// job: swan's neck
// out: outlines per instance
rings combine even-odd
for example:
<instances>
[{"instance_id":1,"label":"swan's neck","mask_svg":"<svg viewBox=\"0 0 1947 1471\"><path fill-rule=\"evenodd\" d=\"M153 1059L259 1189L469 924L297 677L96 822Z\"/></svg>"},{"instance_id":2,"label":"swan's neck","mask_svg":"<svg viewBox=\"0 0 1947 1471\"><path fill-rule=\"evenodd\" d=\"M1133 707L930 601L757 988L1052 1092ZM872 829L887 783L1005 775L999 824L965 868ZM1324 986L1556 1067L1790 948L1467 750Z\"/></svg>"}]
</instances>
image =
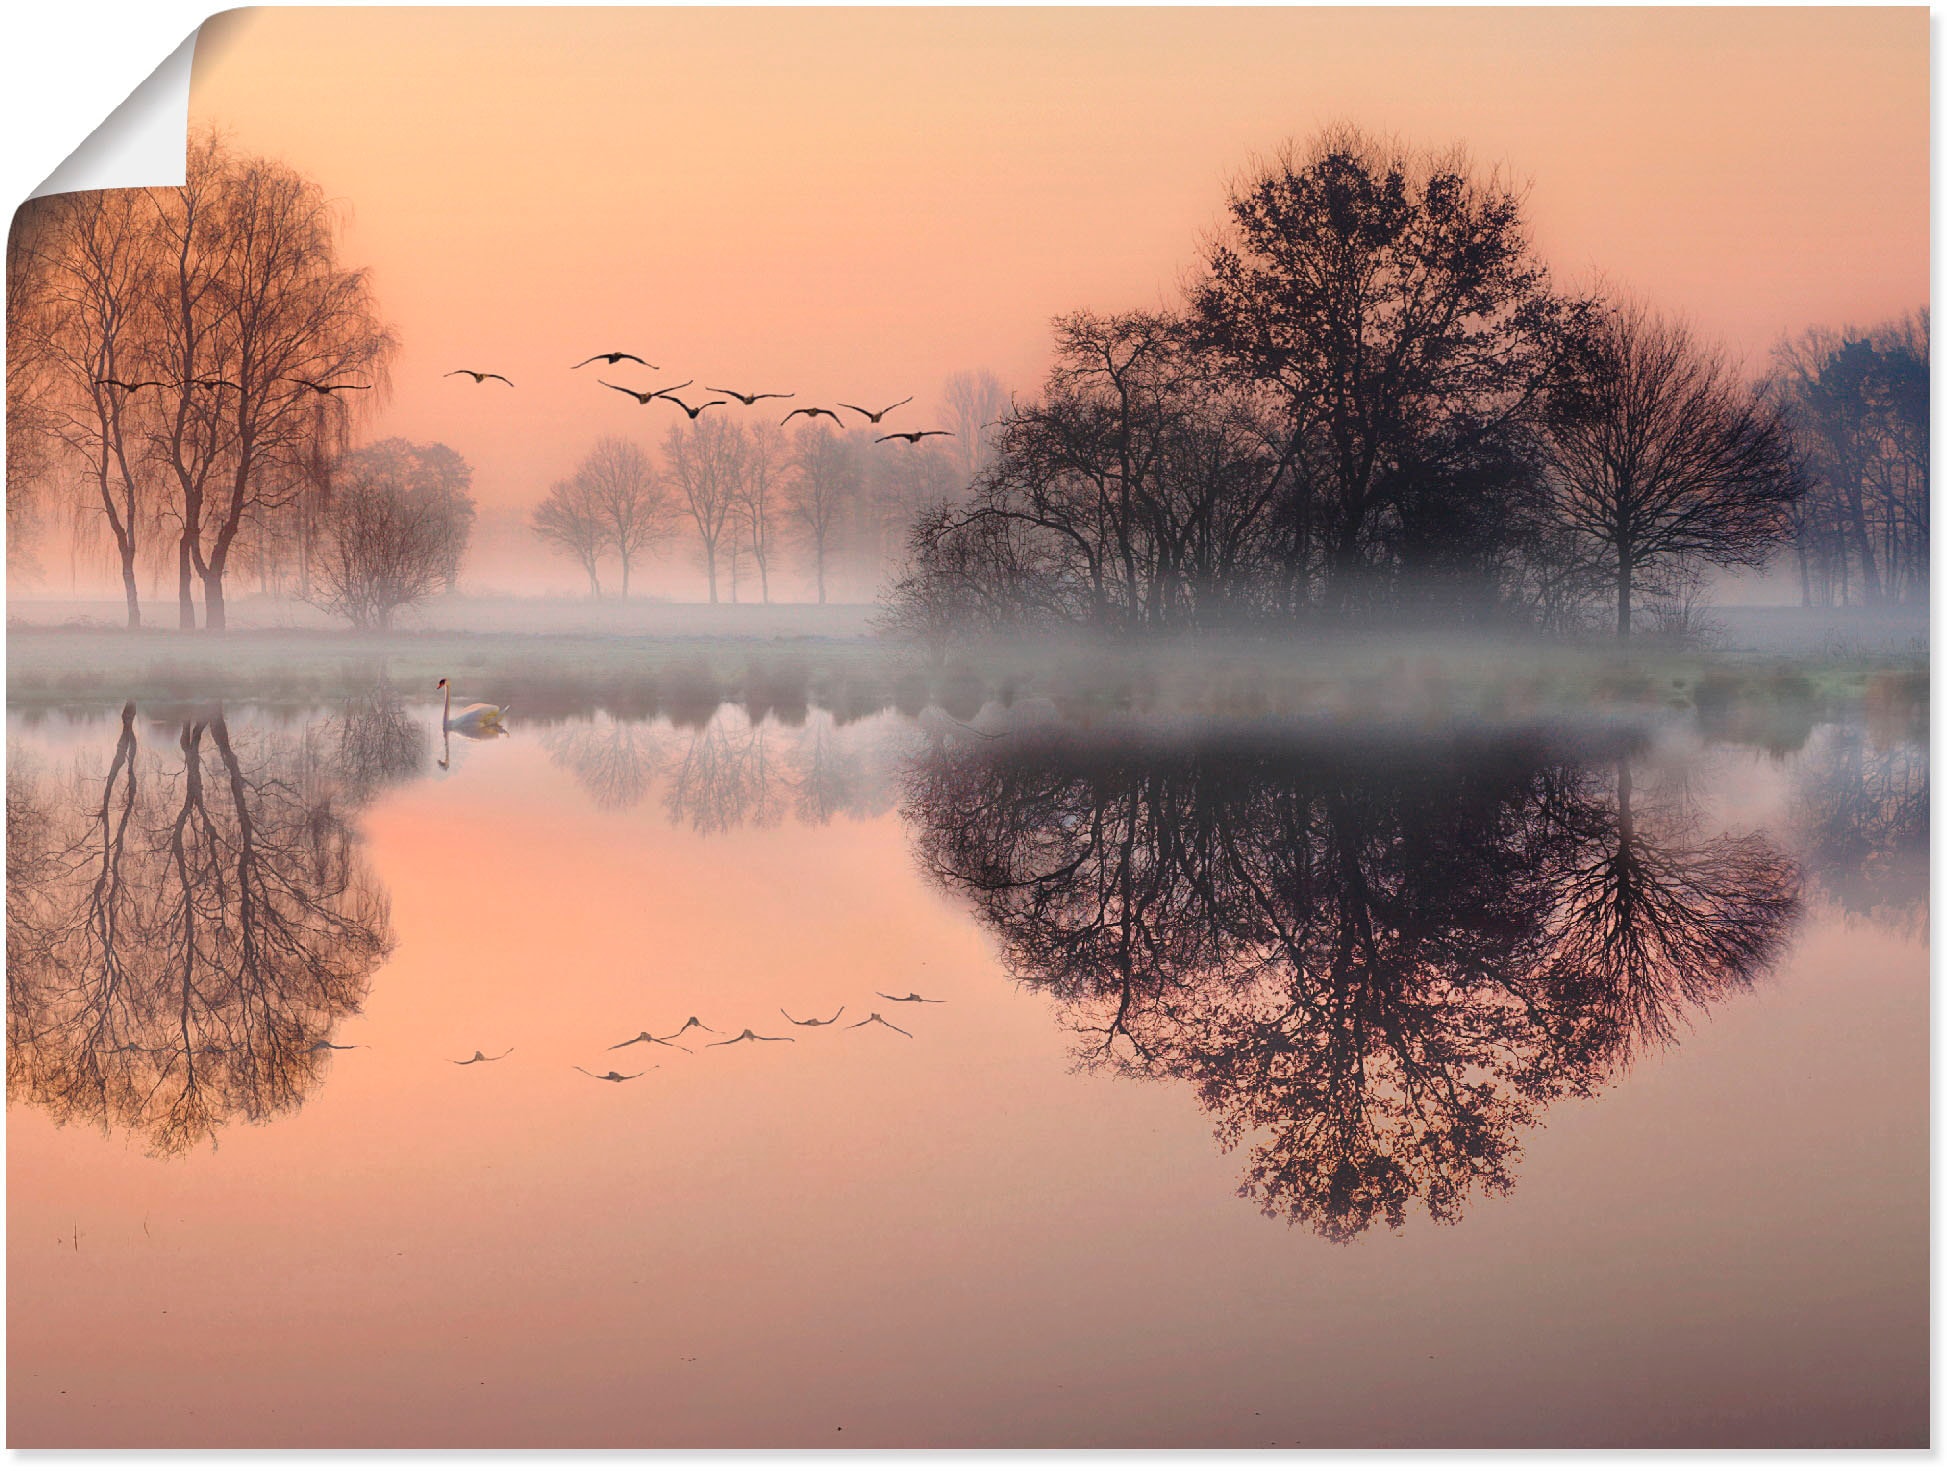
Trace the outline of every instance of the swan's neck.
<instances>
[{"instance_id":1,"label":"swan's neck","mask_svg":"<svg viewBox=\"0 0 1947 1471\"><path fill-rule=\"evenodd\" d=\"M442 721L443 727L450 724L450 716L451 696L450 683L443 688L444 698Z\"/></svg>"}]
</instances>

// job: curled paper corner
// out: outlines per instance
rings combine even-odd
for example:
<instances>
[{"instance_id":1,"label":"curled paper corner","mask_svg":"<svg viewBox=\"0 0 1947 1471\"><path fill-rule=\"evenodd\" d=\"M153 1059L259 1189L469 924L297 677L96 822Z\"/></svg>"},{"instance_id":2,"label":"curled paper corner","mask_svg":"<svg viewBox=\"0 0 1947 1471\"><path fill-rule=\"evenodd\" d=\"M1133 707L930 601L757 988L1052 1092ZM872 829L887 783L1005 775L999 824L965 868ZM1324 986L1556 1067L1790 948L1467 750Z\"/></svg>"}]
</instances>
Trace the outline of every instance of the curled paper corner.
<instances>
[{"instance_id":1,"label":"curled paper corner","mask_svg":"<svg viewBox=\"0 0 1947 1471\"><path fill-rule=\"evenodd\" d=\"M181 186L185 178L191 74L199 36L205 27L198 27L30 194L29 198L85 190Z\"/></svg>"}]
</instances>

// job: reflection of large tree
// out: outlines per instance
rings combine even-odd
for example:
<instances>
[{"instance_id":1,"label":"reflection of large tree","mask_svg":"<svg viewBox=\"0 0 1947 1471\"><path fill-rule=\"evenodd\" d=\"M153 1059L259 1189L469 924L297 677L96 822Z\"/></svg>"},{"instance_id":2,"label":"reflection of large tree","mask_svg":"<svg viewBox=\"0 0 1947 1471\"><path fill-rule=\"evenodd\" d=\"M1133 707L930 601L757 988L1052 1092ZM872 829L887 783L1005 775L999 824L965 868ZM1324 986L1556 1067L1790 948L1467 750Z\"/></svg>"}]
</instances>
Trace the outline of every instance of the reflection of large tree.
<instances>
[{"instance_id":1,"label":"reflection of large tree","mask_svg":"<svg viewBox=\"0 0 1947 1471\"><path fill-rule=\"evenodd\" d=\"M907 799L925 866L976 905L1018 978L1055 996L1093 1065L1193 1082L1226 1147L1250 1142L1243 1192L1335 1239L1349 1239L1382 1218L1396 1228L1416 1197L1437 1220L1457 1218L1472 1193L1506 1190L1520 1132L1549 1098L1592 1090L1628 1056L1627 1040L1661 1041L1682 1009L1749 975L1773 952L1794 910L1791 868L1759 839L1688 841L1675 825L1650 841L1607 783L1570 764L1515 747L1451 748L1374 763L1331 752L1110 750L1010 743L1001 751L941 747L914 768ZM1734 946L1685 930L1735 912L1746 928ZM1604 968L1589 946L1592 936L1621 936L1628 964ZM1575 882L1625 847L1621 885ZM1707 979L1668 971L1703 954L1717 966Z\"/></svg>"},{"instance_id":2,"label":"reflection of large tree","mask_svg":"<svg viewBox=\"0 0 1947 1471\"><path fill-rule=\"evenodd\" d=\"M235 1117L257 1122L296 1106L316 1080L326 1055L314 1047L362 1001L371 974L391 946L385 900L362 861L355 834L326 783L306 785L302 743L260 735L233 736L221 712L183 723L173 750L142 748L132 705L122 712L119 735L105 771L55 783L10 770L9 831L33 836L9 851L8 1093L47 1109L54 1117L128 1128L162 1153L181 1152ZM20 826L15 824L15 776L22 782Z\"/></svg>"}]
</instances>

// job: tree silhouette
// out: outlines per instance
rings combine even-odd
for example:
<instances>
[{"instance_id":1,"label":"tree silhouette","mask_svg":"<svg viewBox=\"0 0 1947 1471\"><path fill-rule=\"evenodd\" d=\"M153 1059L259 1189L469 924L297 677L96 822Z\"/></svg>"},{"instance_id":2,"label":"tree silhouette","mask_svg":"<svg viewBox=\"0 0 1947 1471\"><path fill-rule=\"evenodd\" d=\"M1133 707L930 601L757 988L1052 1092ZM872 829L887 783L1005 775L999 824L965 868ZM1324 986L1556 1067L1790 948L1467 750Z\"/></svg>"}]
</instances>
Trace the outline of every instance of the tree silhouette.
<instances>
[{"instance_id":1,"label":"tree silhouette","mask_svg":"<svg viewBox=\"0 0 1947 1471\"><path fill-rule=\"evenodd\" d=\"M599 562L609 539L608 520L594 488L582 479L574 477L553 483L546 498L530 512L530 528L540 540L574 559L588 577L590 598L600 598Z\"/></svg>"},{"instance_id":2,"label":"tree silhouette","mask_svg":"<svg viewBox=\"0 0 1947 1471\"><path fill-rule=\"evenodd\" d=\"M1232 188L1225 231L1213 243L1191 303L1199 334L1275 405L1277 481L1290 492L1281 506L1288 595L1297 606L1347 607L1379 587L1407 546L1429 542L1410 525L1417 509L1451 515L1461 494L1488 513L1471 519L1483 531L1517 512L1521 481L1461 472L1519 458L1518 449L1553 370L1563 312L1530 245L1516 191L1497 176L1479 177L1460 150L1421 155L1342 126L1328 129L1306 148L1288 146ZM1433 477L1456 481L1447 494L1410 504L1403 494Z\"/></svg>"},{"instance_id":3,"label":"tree silhouette","mask_svg":"<svg viewBox=\"0 0 1947 1471\"><path fill-rule=\"evenodd\" d=\"M1802 492L1789 438L1776 412L1739 381L1724 356L1697 343L1682 324L1659 317L1637 303L1623 303L1594 314L1583 323L1570 370L1560 375L1552 397L1548 439L1553 515L1586 543L1589 560L1610 575L1615 594L1617 637L1629 639L1634 589L1644 576L1691 559L1723 566L1760 565L1789 533L1791 507Z\"/></svg>"},{"instance_id":4,"label":"tree silhouette","mask_svg":"<svg viewBox=\"0 0 1947 1471\"><path fill-rule=\"evenodd\" d=\"M129 1130L160 1155L185 1152L235 1118L257 1123L299 1106L327 1063L314 1045L358 1005L391 943L384 897L363 863L354 831L328 791L306 791L299 746L263 737L234 741L221 711L182 724L173 756L140 747L131 705L104 774L36 784L33 806L46 820L14 829L39 839L9 867L8 1095L44 1109L59 1122L78 1120Z\"/></svg>"},{"instance_id":5,"label":"tree silhouette","mask_svg":"<svg viewBox=\"0 0 1947 1471\"><path fill-rule=\"evenodd\" d=\"M1457 1219L1472 1196L1508 1190L1521 1135L1551 1098L1593 1091L1627 1062L1632 1046L1666 1041L1676 1014L1750 977L1779 946L1796 902L1792 869L1760 839L1728 839L1691 848L1631 841L1629 895L1659 895L1617 922L1615 886L1574 887L1605 840L1630 821L1579 764L1534 746L1461 743L1408 750L1199 746L1168 748L1019 738L992 746L940 743L910 770L905 803L923 868L973 905L1018 981L1052 996L1086 1063L1133 1077L1178 1078L1193 1086L1224 1148L1249 1147L1241 1193L1338 1241L1383 1222L1397 1230L1416 1199L1436 1221ZM1585 937L1627 929L1632 965L1604 965ZM1737 941L1713 943L1681 927L1704 914L1738 918ZM1701 957L1717 967L1702 981L1682 970Z\"/></svg>"}]
</instances>

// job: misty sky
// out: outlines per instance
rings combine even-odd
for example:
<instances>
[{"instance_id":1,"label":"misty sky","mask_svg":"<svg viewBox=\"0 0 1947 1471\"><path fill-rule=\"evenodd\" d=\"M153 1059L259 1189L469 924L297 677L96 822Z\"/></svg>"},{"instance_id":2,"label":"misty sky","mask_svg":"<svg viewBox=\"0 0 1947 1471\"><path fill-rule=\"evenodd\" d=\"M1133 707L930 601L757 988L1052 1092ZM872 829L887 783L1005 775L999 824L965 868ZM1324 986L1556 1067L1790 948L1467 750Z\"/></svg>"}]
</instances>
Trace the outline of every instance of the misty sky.
<instances>
[{"instance_id":1,"label":"misty sky","mask_svg":"<svg viewBox=\"0 0 1947 1471\"><path fill-rule=\"evenodd\" d=\"M1543 255L1572 283L1601 274L1691 318L1756 364L1778 336L1813 323L1868 323L1924 304L1928 287L1928 59L1926 10L583 10L346 8L233 11L210 23L198 53L191 117L312 173L347 209L346 256L374 268L379 300L402 337L392 402L365 432L447 441L471 461L483 509L531 504L603 432L658 443L674 409L641 409L566 366L595 350L635 349L669 371L621 378L646 387L681 380L874 404L918 392L908 428L925 423L946 373L985 365L1023 391L1038 383L1055 312L1157 306L1175 291L1221 208L1224 182L1256 153L1339 118L1429 146L1457 142L1531 183L1530 214ZM458 365L505 372L517 391L438 376Z\"/></svg>"}]
</instances>

